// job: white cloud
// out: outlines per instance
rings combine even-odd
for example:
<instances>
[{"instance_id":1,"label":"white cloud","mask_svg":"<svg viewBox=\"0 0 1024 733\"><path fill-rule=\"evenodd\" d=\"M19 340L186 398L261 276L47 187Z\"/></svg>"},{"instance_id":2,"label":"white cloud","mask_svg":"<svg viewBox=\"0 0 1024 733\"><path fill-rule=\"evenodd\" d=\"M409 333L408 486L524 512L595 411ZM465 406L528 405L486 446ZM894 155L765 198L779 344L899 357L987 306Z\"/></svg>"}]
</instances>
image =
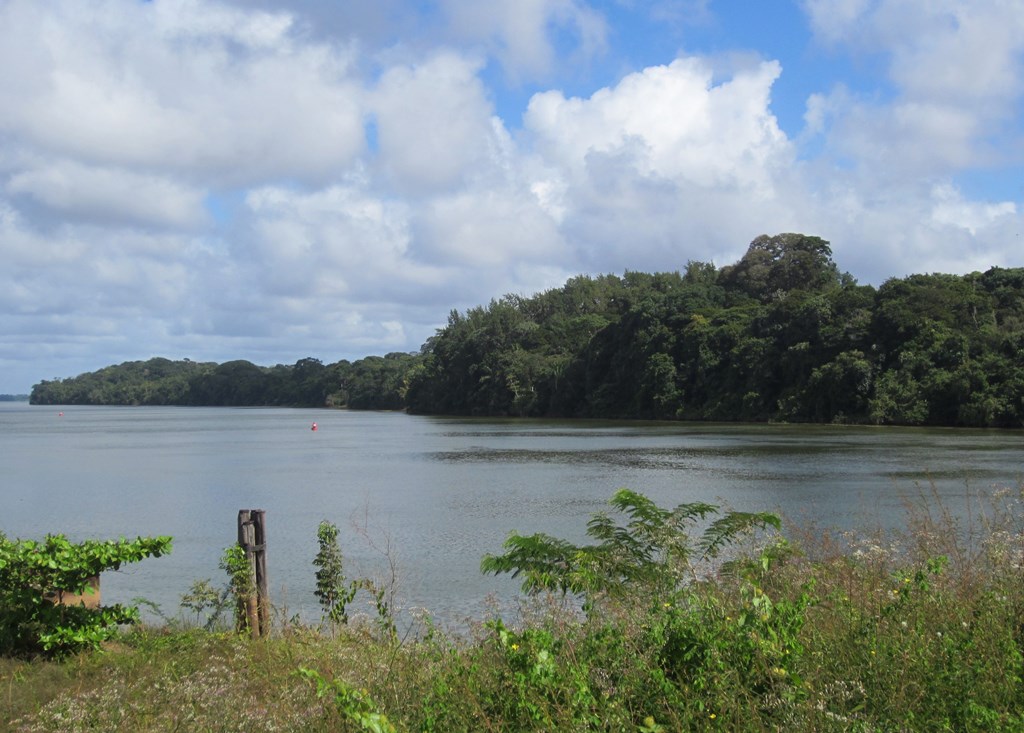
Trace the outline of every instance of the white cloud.
<instances>
[{"instance_id":1,"label":"white cloud","mask_svg":"<svg viewBox=\"0 0 1024 733\"><path fill-rule=\"evenodd\" d=\"M894 92L891 99L852 95L840 86L828 95L814 95L808 108L811 129L822 130L820 112L826 105L839 123L833 133L832 147L858 160L867 169L884 162L893 169L905 165L907 177L965 169L973 165L1005 164L1008 151L1019 163L1022 138L1018 130L1006 127L1017 115L1024 88L1024 13L1014 0L809 0L806 5L813 28L825 42L841 46L853 55L878 54L885 60Z\"/></svg>"},{"instance_id":2,"label":"white cloud","mask_svg":"<svg viewBox=\"0 0 1024 733\"><path fill-rule=\"evenodd\" d=\"M857 172L822 167L807 176L820 185L813 193L798 196L804 231L816 233L831 241L834 258L841 269L851 272L862 281L878 284L888 278L928 272L963 273L998 266L1011 267L1020 266L1020 247L1018 234L1024 226L1024 219L1017 205L1010 201L988 202L970 198L948 179L938 183L924 178L909 182L898 180L863 181Z\"/></svg>"},{"instance_id":3,"label":"white cloud","mask_svg":"<svg viewBox=\"0 0 1024 733\"><path fill-rule=\"evenodd\" d=\"M1020 56L1024 48L1024 13L1017 3L1002 0L953 3L944 16L934 17L934 5L924 4L914 9L932 21L912 35L893 44L892 75L899 86L912 96L961 104L974 102L1001 107L1020 95L1024 85L1020 72L1022 62Z\"/></svg>"},{"instance_id":4,"label":"white cloud","mask_svg":"<svg viewBox=\"0 0 1024 733\"><path fill-rule=\"evenodd\" d=\"M582 60L602 51L606 48L608 30L605 19L587 3L577 0L494 0L484 3L473 0L442 0L454 33L459 37L484 44L493 55L500 59L508 74L515 78L543 78L550 74L556 61L565 51L557 47L555 36L560 32L572 34L574 47L568 54Z\"/></svg>"},{"instance_id":5,"label":"white cloud","mask_svg":"<svg viewBox=\"0 0 1024 733\"><path fill-rule=\"evenodd\" d=\"M246 199L251 218L251 236L235 241L237 261L245 263L257 292L267 292L272 296L371 298L373 285L387 278L399 281L424 282L432 279L430 267L419 267L405 258L408 245L408 210L404 205L375 198L363 191L358 179L310 193L304 193L277 187L253 190Z\"/></svg>"},{"instance_id":6,"label":"white cloud","mask_svg":"<svg viewBox=\"0 0 1024 733\"><path fill-rule=\"evenodd\" d=\"M54 327L59 334L73 314L81 337L107 332L109 321L124 318L126 330L135 319L172 318L194 295L191 283L193 268L197 265L183 240L172 235L112 230L90 226L65 225L43 235L33 230L24 219L0 204L0 257L5 263L4 289L9 294L0 315L29 319L36 335L46 340Z\"/></svg>"},{"instance_id":7,"label":"white cloud","mask_svg":"<svg viewBox=\"0 0 1024 733\"><path fill-rule=\"evenodd\" d=\"M864 177L866 186L870 178L880 182L887 180L911 180L923 176L935 176L951 170L964 170L977 161L978 121L967 109L912 101L903 101L884 106L878 106L856 100L843 90L824 102L817 98L811 102L811 117L824 109L830 109L831 127L822 128L829 139L830 151L844 160L853 161Z\"/></svg>"},{"instance_id":8,"label":"white cloud","mask_svg":"<svg viewBox=\"0 0 1024 733\"><path fill-rule=\"evenodd\" d=\"M164 226L185 229L197 228L206 221L201 191L166 178L114 169L85 166L72 161L56 160L34 168L26 168L12 175L6 187L10 194L27 194L61 216L87 221Z\"/></svg>"},{"instance_id":9,"label":"white cloud","mask_svg":"<svg viewBox=\"0 0 1024 733\"><path fill-rule=\"evenodd\" d=\"M0 198L0 261L4 261L6 274L5 282L23 282L23 278L17 276L31 269L42 268L54 261L65 260L76 256L77 252L68 247L59 247L53 238L43 237L29 230L22 214L8 202Z\"/></svg>"},{"instance_id":10,"label":"white cloud","mask_svg":"<svg viewBox=\"0 0 1024 733\"><path fill-rule=\"evenodd\" d=\"M855 92L841 83L808 98L803 143L822 144L823 153L805 166L811 189L818 183L811 211L816 230L840 245L832 247L841 266L874 280L921 271L961 272L1019 263L1018 247L1021 218L1017 203L998 197L971 199L956 184L957 175L995 168L1013 169L1024 160L1024 140L1016 120L1024 85L1024 16L1017 2L998 0L809 0L805 3L812 26L821 41L854 58L854 64L869 65L880 58L888 72L875 90Z\"/></svg>"},{"instance_id":11,"label":"white cloud","mask_svg":"<svg viewBox=\"0 0 1024 733\"><path fill-rule=\"evenodd\" d=\"M891 78L909 96L954 102L1007 99L1020 94L1023 82L1018 72L1021 64L1020 53L1024 46L1024 14L1015 0L805 0L812 28L824 42L843 46L853 54L882 53L888 57Z\"/></svg>"},{"instance_id":12,"label":"white cloud","mask_svg":"<svg viewBox=\"0 0 1024 733\"><path fill-rule=\"evenodd\" d=\"M804 0L804 6L809 16L812 27L821 38L830 43L837 43L850 35L853 29L858 27L859 22L875 0Z\"/></svg>"},{"instance_id":13,"label":"white cloud","mask_svg":"<svg viewBox=\"0 0 1024 733\"><path fill-rule=\"evenodd\" d=\"M197 39L230 39L246 47L271 49L288 42L287 34L294 24L293 16L284 12L240 12L223 5L218 5L200 0L161 0L153 4L153 21L161 36L183 39L189 45Z\"/></svg>"},{"instance_id":14,"label":"white cloud","mask_svg":"<svg viewBox=\"0 0 1024 733\"><path fill-rule=\"evenodd\" d=\"M237 183L252 183L278 176L322 180L353 161L364 148L362 102L357 85L348 79L351 55L343 46L300 45L285 33L290 25L287 16L251 15L212 3L157 0L152 3L131 3L112 0L86 6L67 0L41 5L23 0L13 0L0 7L0 65L26 72L0 75L0 128L30 149L50 151L96 164L161 169L169 173Z\"/></svg>"},{"instance_id":15,"label":"white cloud","mask_svg":"<svg viewBox=\"0 0 1024 733\"><path fill-rule=\"evenodd\" d=\"M715 70L705 59L683 57L666 66L652 67L625 77L615 86L599 90L588 98L569 98L554 90L533 96L524 121L536 154L533 184L538 199L563 226L563 235L573 243L581 262L590 270L659 269L682 267L688 259L717 259L740 254L750 231L774 231L774 225L791 221L790 210L779 189L794 183L786 170L793 162L793 151L770 110L770 90L781 69L774 61L741 68L721 83L714 83Z\"/></svg>"},{"instance_id":16,"label":"white cloud","mask_svg":"<svg viewBox=\"0 0 1024 733\"><path fill-rule=\"evenodd\" d=\"M787 162L790 154L788 143L768 107L771 86L782 70L776 62L767 62L749 70L738 72L732 79L717 85L712 85L713 70L699 58L687 58L627 76L616 87L599 90L588 99L569 99L554 91L536 95L531 101L524 121L545 156L578 173L584 169L589 155L595 153L627 155L641 174L688 181L704 186L735 186L754 192L770 189L772 168Z\"/></svg>"},{"instance_id":17,"label":"white cloud","mask_svg":"<svg viewBox=\"0 0 1024 733\"><path fill-rule=\"evenodd\" d=\"M494 132L491 105L477 74L480 64L450 52L443 52L414 67L396 66L385 72L371 101L377 128L380 162L396 189L416 193L451 189L480 174L480 169L488 165Z\"/></svg>"},{"instance_id":18,"label":"white cloud","mask_svg":"<svg viewBox=\"0 0 1024 733\"><path fill-rule=\"evenodd\" d=\"M966 200L960 191L948 183L934 185L932 192L932 209L931 220L936 224L965 230L973 236L986 229L990 229L1001 220L1014 220L1017 213L1017 206L1012 202L987 203Z\"/></svg>"},{"instance_id":19,"label":"white cloud","mask_svg":"<svg viewBox=\"0 0 1024 733\"><path fill-rule=\"evenodd\" d=\"M478 191L472 190L434 200L425 209L421 218L418 233L429 252L431 259L454 266L473 268L504 268L514 263L542 265L568 265L567 250L553 219L545 212L533 195L517 195L507 190Z\"/></svg>"}]
</instances>

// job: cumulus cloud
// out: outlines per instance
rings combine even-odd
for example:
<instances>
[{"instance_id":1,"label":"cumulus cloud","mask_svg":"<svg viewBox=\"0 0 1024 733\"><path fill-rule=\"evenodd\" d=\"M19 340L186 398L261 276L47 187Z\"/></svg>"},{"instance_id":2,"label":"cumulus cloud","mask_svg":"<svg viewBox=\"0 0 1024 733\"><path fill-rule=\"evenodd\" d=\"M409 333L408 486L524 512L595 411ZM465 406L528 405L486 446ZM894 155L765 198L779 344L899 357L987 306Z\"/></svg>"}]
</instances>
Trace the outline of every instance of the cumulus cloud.
<instances>
[{"instance_id":1,"label":"cumulus cloud","mask_svg":"<svg viewBox=\"0 0 1024 733\"><path fill-rule=\"evenodd\" d=\"M256 291L278 296L308 296L373 297L365 289L386 276L401 280L430 280L429 268L409 267L403 256L408 246L408 211L404 205L374 198L350 182L310 193L302 193L278 187L268 187L251 191L247 198L252 236L236 241L236 260L246 262L255 280Z\"/></svg>"},{"instance_id":2,"label":"cumulus cloud","mask_svg":"<svg viewBox=\"0 0 1024 733\"><path fill-rule=\"evenodd\" d=\"M1013 220L1018 208L1013 202L988 203L965 200L961 192L949 183L936 185L932 191L932 221L940 225L960 228L975 236L979 230L990 228L1001 221Z\"/></svg>"},{"instance_id":3,"label":"cumulus cloud","mask_svg":"<svg viewBox=\"0 0 1024 733\"><path fill-rule=\"evenodd\" d=\"M839 47L858 56L877 55L885 62L893 92L891 99L852 95L843 87L813 98L809 111L812 122L821 122L820 111L829 106L837 123L832 133L832 147L868 168L885 162L890 168L904 166L906 176L932 175L977 165L1011 165L1020 162L1022 140L1018 129L1007 125L1016 117L1024 85L1024 14L1004 0L950 0L939 3L922 0L807 0L806 4L813 29L824 43ZM890 155L891 150L901 151L899 156Z\"/></svg>"},{"instance_id":4,"label":"cumulus cloud","mask_svg":"<svg viewBox=\"0 0 1024 733\"><path fill-rule=\"evenodd\" d=\"M853 27L858 26L872 5L873 0L804 0L804 4L810 19L812 26L822 39L830 43L838 43L850 34Z\"/></svg>"},{"instance_id":5,"label":"cumulus cloud","mask_svg":"<svg viewBox=\"0 0 1024 733\"><path fill-rule=\"evenodd\" d=\"M606 47L608 29L604 17L587 3L576 0L495 0L485 3L474 0L442 0L454 34L459 37L480 43L501 61L508 74L514 78L545 78L550 74L557 59L566 55L580 61L602 51ZM570 49L559 49L556 39L559 34L571 36L572 40Z\"/></svg>"},{"instance_id":6,"label":"cumulus cloud","mask_svg":"<svg viewBox=\"0 0 1024 733\"><path fill-rule=\"evenodd\" d=\"M516 195L506 190L464 191L452 196L437 198L425 208L419 221L419 233L432 258L455 266L501 268L511 263L543 265L569 265L566 248L554 221L543 209L535 197L527 194Z\"/></svg>"},{"instance_id":7,"label":"cumulus cloud","mask_svg":"<svg viewBox=\"0 0 1024 733\"><path fill-rule=\"evenodd\" d=\"M24 73L0 75L0 128L29 150L47 151L99 165L154 169L209 181L246 184L281 176L321 180L352 161L364 148L362 106L357 85L347 79L351 58L349 50L335 46L297 44L287 32L291 24L287 15L249 14L210 3L180 0L139 3L108 0L87 6L65 0L41 5L15 0L0 7L0 65Z\"/></svg>"},{"instance_id":8,"label":"cumulus cloud","mask_svg":"<svg viewBox=\"0 0 1024 733\"><path fill-rule=\"evenodd\" d=\"M1022 83L1018 70L1021 62L1019 54L1024 44L1024 18L1015 4L1006 0L847 0L804 0L812 28L824 43L841 47L859 55L880 53L887 56L890 76L909 96L956 101L1009 99L1021 93Z\"/></svg>"},{"instance_id":9,"label":"cumulus cloud","mask_svg":"<svg viewBox=\"0 0 1024 733\"><path fill-rule=\"evenodd\" d=\"M715 69L701 58L684 58L626 76L616 86L599 90L588 98L567 98L555 90L533 96L524 121L544 170L536 182L542 200L558 214L569 235L590 267L613 264L615 269L685 264L686 259L720 259L739 251L745 227L770 226L787 217L778 189L789 181L785 171L793 160L793 149L769 108L771 86L781 71L777 62L765 62L739 70L730 78L714 84Z\"/></svg>"},{"instance_id":10,"label":"cumulus cloud","mask_svg":"<svg viewBox=\"0 0 1024 733\"><path fill-rule=\"evenodd\" d=\"M840 243L834 250L842 266L875 280L922 271L963 272L1019 263L1019 234L1023 221L1017 200L971 199L955 181L958 174L1002 167L1010 170L1021 163L1024 143L1015 121L1024 87L1024 15L1004 0L950 0L938 3L921 0L809 0L805 3L812 28L821 42L837 52L851 54L859 64L881 60L887 72L886 91L856 92L841 84L811 96L807 103L805 139L820 141L824 153L807 166L807 180L819 182L812 219L815 228Z\"/></svg>"},{"instance_id":11,"label":"cumulus cloud","mask_svg":"<svg viewBox=\"0 0 1024 733\"><path fill-rule=\"evenodd\" d=\"M443 52L413 67L395 65L384 73L370 103L375 117L379 150L378 159L396 189L414 193L447 190L464 185L490 164L488 157L495 144L491 104L477 75L481 64L452 52Z\"/></svg>"},{"instance_id":12,"label":"cumulus cloud","mask_svg":"<svg viewBox=\"0 0 1024 733\"><path fill-rule=\"evenodd\" d=\"M160 226L178 229L194 229L206 222L202 191L165 177L140 174L114 168L87 166L68 160L53 160L36 167L27 167L10 176L6 188L11 195L26 195L50 209L52 215L100 223L119 223Z\"/></svg>"},{"instance_id":13,"label":"cumulus cloud","mask_svg":"<svg viewBox=\"0 0 1024 733\"><path fill-rule=\"evenodd\" d=\"M173 321L196 294L191 286L193 257L178 237L155 233L127 233L85 226L67 226L42 235L28 226L25 220L5 206L0 214L0 258L5 264L4 295L0 302L0 330L5 334L0 353L13 356L23 335L31 334L38 344L59 352L65 342L84 343L93 338L122 339L125 348L149 342L163 321Z\"/></svg>"},{"instance_id":14,"label":"cumulus cloud","mask_svg":"<svg viewBox=\"0 0 1024 733\"><path fill-rule=\"evenodd\" d=\"M557 90L536 95L530 102L525 121L546 157L578 172L586 163L588 154L627 152L642 174L681 179L707 186L728 185L754 191L766 187L771 167L789 156L787 143L768 107L769 89L781 70L778 64L770 61L718 85L712 85L712 69L700 59L689 58L629 75L613 89L601 89L588 99L566 99Z\"/></svg>"}]
</instances>

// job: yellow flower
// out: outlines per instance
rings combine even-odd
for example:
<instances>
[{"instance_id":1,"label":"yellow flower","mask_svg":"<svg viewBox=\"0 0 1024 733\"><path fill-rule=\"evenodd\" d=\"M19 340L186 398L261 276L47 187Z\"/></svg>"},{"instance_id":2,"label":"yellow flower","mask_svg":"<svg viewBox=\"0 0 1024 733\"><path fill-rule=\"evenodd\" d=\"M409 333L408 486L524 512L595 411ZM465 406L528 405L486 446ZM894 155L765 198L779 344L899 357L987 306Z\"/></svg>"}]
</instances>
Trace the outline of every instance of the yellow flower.
<instances>
[{"instance_id":1,"label":"yellow flower","mask_svg":"<svg viewBox=\"0 0 1024 733\"><path fill-rule=\"evenodd\" d=\"M711 713L709 717L713 720L716 719L717 715L715 713Z\"/></svg>"},{"instance_id":2,"label":"yellow flower","mask_svg":"<svg viewBox=\"0 0 1024 733\"><path fill-rule=\"evenodd\" d=\"M512 643L510 647L512 651L515 651L519 649L519 645L515 643Z\"/></svg>"}]
</instances>

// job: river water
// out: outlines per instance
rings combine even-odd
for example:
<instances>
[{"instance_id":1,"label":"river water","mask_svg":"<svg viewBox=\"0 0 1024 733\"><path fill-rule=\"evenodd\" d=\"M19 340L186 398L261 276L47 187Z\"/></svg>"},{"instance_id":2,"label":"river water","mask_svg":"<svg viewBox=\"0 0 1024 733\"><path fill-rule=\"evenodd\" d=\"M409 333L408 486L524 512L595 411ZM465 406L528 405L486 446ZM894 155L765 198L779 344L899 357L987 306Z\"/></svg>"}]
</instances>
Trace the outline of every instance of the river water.
<instances>
[{"instance_id":1,"label":"river water","mask_svg":"<svg viewBox=\"0 0 1024 733\"><path fill-rule=\"evenodd\" d=\"M48 532L62 532L75 539L172 534L174 553L103 575L103 602L128 602L142 596L175 616L180 598L195 579L224 580L217 563L223 549L235 540L238 509L267 511L268 572L273 600L285 617L318 618L313 575L317 525L325 518L339 525L348 574L397 579L398 598L406 608L424 608L445 624L480 614L489 596L510 604L518 587L513 580L480 575L480 556L498 552L509 531L540 532L582 541L587 520L621 486L640 491L664 506L705 500L741 510L781 512L788 520L840 527L898 524L905 497L934 492L956 503L968 491L977 494L1018 485L1024 475L1024 434L1015 432L855 427L465 419L412 416L399 413L256 408L60 407L0 403L0 530L9 537L40 538Z\"/></svg>"}]
</instances>

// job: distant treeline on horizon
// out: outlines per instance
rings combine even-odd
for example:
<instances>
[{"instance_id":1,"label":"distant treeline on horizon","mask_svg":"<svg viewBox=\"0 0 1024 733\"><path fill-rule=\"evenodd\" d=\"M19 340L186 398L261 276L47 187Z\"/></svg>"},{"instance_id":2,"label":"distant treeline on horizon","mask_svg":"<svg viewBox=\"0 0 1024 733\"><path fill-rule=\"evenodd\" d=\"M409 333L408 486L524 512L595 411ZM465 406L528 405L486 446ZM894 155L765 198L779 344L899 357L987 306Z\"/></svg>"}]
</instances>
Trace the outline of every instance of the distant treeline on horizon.
<instances>
[{"instance_id":1,"label":"distant treeline on horizon","mask_svg":"<svg viewBox=\"0 0 1024 733\"><path fill-rule=\"evenodd\" d=\"M68 379L41 382L32 388L32 404L261 406L335 406L359 409L404 409L418 414L933 425L1024 428L1024 268L997 268L965 275L921 274L887 280L879 288L860 284L834 264L828 242L817 237L790 233L756 238L738 263L720 268L711 263L689 262L682 272L574 277L563 286L529 297L508 295L462 313L452 311L446 324L415 353L395 353L327 364L310 357L289 365L262 367L243 360L217 364L158 358L115 365Z\"/></svg>"}]
</instances>

